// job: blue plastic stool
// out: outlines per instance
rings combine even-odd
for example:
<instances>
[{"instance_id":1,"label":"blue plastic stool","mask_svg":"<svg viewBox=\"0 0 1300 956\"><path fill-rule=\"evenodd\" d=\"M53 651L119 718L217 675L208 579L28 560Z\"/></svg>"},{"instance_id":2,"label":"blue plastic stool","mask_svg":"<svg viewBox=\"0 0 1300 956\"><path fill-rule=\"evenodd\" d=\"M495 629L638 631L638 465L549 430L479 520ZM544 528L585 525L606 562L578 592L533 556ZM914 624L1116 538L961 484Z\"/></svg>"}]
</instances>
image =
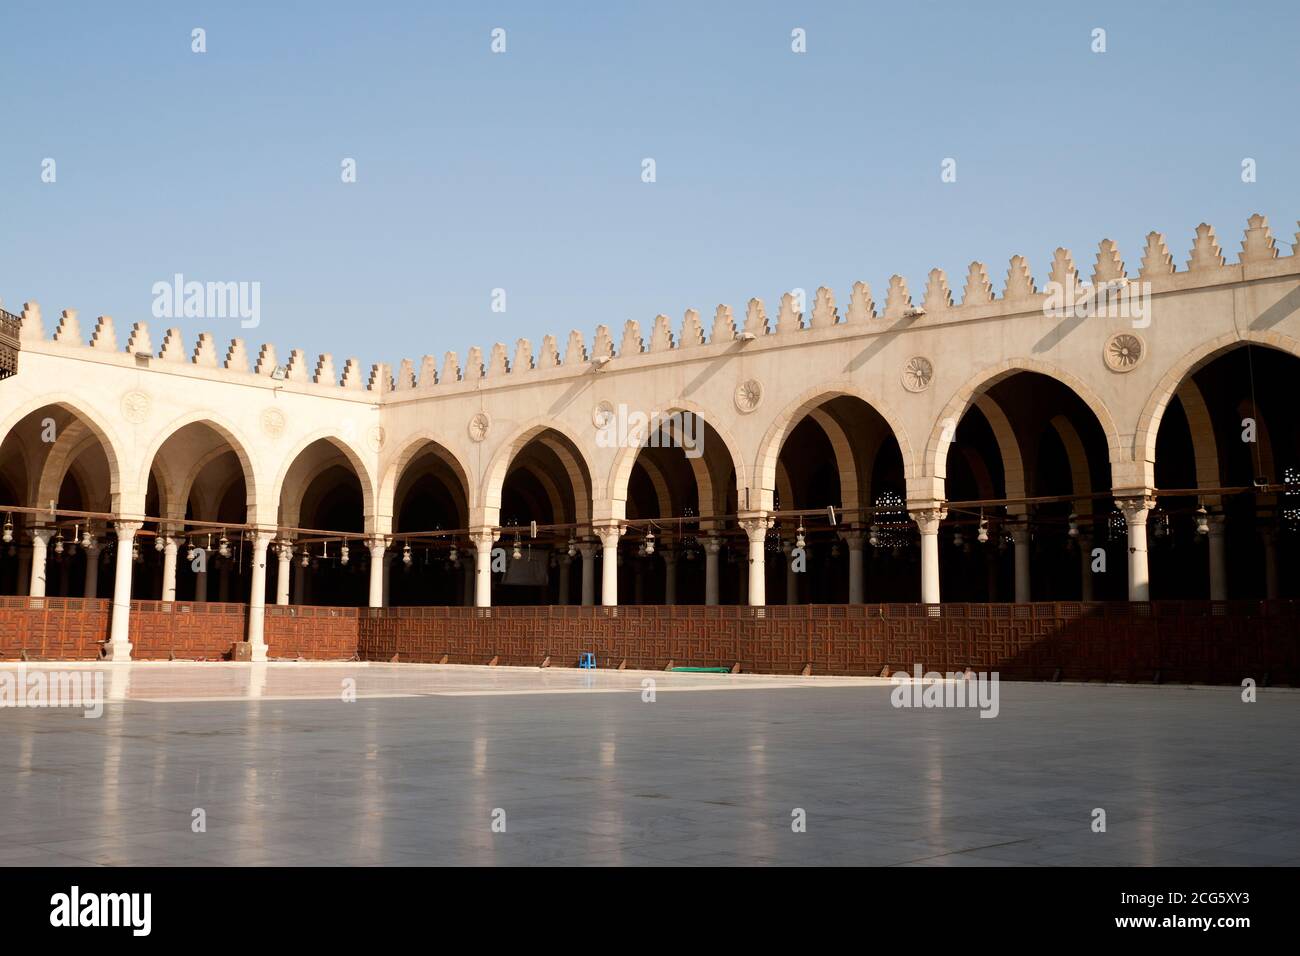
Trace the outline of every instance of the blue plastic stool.
<instances>
[{"instance_id":1,"label":"blue plastic stool","mask_svg":"<svg viewBox=\"0 0 1300 956\"><path fill-rule=\"evenodd\" d=\"M580 657L579 667L586 669L595 669L596 665L594 654L590 652L583 652Z\"/></svg>"}]
</instances>

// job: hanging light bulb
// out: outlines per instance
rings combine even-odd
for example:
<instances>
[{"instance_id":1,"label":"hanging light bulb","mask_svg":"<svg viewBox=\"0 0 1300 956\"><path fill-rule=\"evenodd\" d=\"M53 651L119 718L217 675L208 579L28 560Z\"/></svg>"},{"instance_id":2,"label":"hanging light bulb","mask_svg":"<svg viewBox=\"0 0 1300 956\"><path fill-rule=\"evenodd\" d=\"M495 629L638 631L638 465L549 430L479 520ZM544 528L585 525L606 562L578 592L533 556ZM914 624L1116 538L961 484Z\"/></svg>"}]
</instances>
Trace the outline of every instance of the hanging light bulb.
<instances>
[{"instance_id":1,"label":"hanging light bulb","mask_svg":"<svg viewBox=\"0 0 1300 956\"><path fill-rule=\"evenodd\" d=\"M642 557L646 556L647 552L647 547L644 541L638 546L638 556Z\"/></svg>"},{"instance_id":2,"label":"hanging light bulb","mask_svg":"<svg viewBox=\"0 0 1300 956\"><path fill-rule=\"evenodd\" d=\"M13 524L9 515L7 515L3 528L2 539L4 543L8 544L13 541Z\"/></svg>"},{"instance_id":3,"label":"hanging light bulb","mask_svg":"<svg viewBox=\"0 0 1300 956\"><path fill-rule=\"evenodd\" d=\"M340 564L345 566L349 563L350 557L350 550L345 540L340 549Z\"/></svg>"},{"instance_id":4,"label":"hanging light bulb","mask_svg":"<svg viewBox=\"0 0 1300 956\"><path fill-rule=\"evenodd\" d=\"M989 539L988 528L988 523L987 519L981 516L977 533L977 541L982 544L987 543Z\"/></svg>"},{"instance_id":5,"label":"hanging light bulb","mask_svg":"<svg viewBox=\"0 0 1300 956\"><path fill-rule=\"evenodd\" d=\"M960 526L954 530L953 543L955 547L962 547L964 540Z\"/></svg>"},{"instance_id":6,"label":"hanging light bulb","mask_svg":"<svg viewBox=\"0 0 1300 956\"><path fill-rule=\"evenodd\" d=\"M515 534L512 552L512 560L519 560L522 558L522 554L520 544L520 537L518 533Z\"/></svg>"},{"instance_id":7,"label":"hanging light bulb","mask_svg":"<svg viewBox=\"0 0 1300 956\"><path fill-rule=\"evenodd\" d=\"M306 545L304 545L301 552L300 566L305 569L308 568L311 560L310 554Z\"/></svg>"},{"instance_id":8,"label":"hanging light bulb","mask_svg":"<svg viewBox=\"0 0 1300 956\"><path fill-rule=\"evenodd\" d=\"M402 555L402 563L406 566L410 566L412 563L412 552L409 543L404 544Z\"/></svg>"},{"instance_id":9,"label":"hanging light bulb","mask_svg":"<svg viewBox=\"0 0 1300 956\"><path fill-rule=\"evenodd\" d=\"M805 530L801 520L797 530L795 545L798 548L805 548L805 536L804 532Z\"/></svg>"},{"instance_id":10,"label":"hanging light bulb","mask_svg":"<svg viewBox=\"0 0 1300 956\"><path fill-rule=\"evenodd\" d=\"M155 550L160 552L164 550L164 536L158 533L155 537Z\"/></svg>"},{"instance_id":11,"label":"hanging light bulb","mask_svg":"<svg viewBox=\"0 0 1300 956\"><path fill-rule=\"evenodd\" d=\"M56 555L61 555L64 551L64 540L61 532L59 532L56 537L54 551Z\"/></svg>"},{"instance_id":12,"label":"hanging light bulb","mask_svg":"<svg viewBox=\"0 0 1300 956\"><path fill-rule=\"evenodd\" d=\"M133 539L132 548L132 560L136 563L142 563L143 559L139 547L139 541Z\"/></svg>"},{"instance_id":13,"label":"hanging light bulb","mask_svg":"<svg viewBox=\"0 0 1300 956\"><path fill-rule=\"evenodd\" d=\"M458 560L458 550L455 542L453 539L449 553L449 561L455 564Z\"/></svg>"},{"instance_id":14,"label":"hanging light bulb","mask_svg":"<svg viewBox=\"0 0 1300 956\"><path fill-rule=\"evenodd\" d=\"M228 558L230 555L230 550L229 541L224 532L223 532L219 540L218 554L223 558Z\"/></svg>"},{"instance_id":15,"label":"hanging light bulb","mask_svg":"<svg viewBox=\"0 0 1300 956\"><path fill-rule=\"evenodd\" d=\"M1071 538L1076 538L1079 536L1078 515L1074 513L1071 513L1068 522L1068 536Z\"/></svg>"},{"instance_id":16,"label":"hanging light bulb","mask_svg":"<svg viewBox=\"0 0 1300 956\"><path fill-rule=\"evenodd\" d=\"M83 534L81 538L81 547L84 549L90 549L93 545L94 540L88 529Z\"/></svg>"},{"instance_id":17,"label":"hanging light bulb","mask_svg":"<svg viewBox=\"0 0 1300 956\"><path fill-rule=\"evenodd\" d=\"M647 532L645 543L645 552L647 555L651 555L655 553L655 537L653 531L651 530Z\"/></svg>"},{"instance_id":18,"label":"hanging light bulb","mask_svg":"<svg viewBox=\"0 0 1300 956\"><path fill-rule=\"evenodd\" d=\"M1206 535L1209 533L1208 515L1207 509L1202 505L1196 510L1196 530L1199 535Z\"/></svg>"},{"instance_id":19,"label":"hanging light bulb","mask_svg":"<svg viewBox=\"0 0 1300 956\"><path fill-rule=\"evenodd\" d=\"M873 547L878 547L880 543L878 527L875 523L872 523L869 528L868 544Z\"/></svg>"}]
</instances>

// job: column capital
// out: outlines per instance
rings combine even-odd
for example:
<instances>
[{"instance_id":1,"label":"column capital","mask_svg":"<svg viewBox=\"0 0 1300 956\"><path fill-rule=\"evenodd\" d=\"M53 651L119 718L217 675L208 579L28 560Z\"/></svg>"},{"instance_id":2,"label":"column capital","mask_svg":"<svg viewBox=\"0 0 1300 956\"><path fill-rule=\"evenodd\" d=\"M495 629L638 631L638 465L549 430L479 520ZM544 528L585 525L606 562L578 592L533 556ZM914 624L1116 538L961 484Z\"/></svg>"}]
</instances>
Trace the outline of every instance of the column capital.
<instances>
[{"instance_id":1,"label":"column capital","mask_svg":"<svg viewBox=\"0 0 1300 956\"><path fill-rule=\"evenodd\" d=\"M576 549L585 561L590 561L595 557L597 550L597 542L585 539L575 542Z\"/></svg>"},{"instance_id":2,"label":"column capital","mask_svg":"<svg viewBox=\"0 0 1300 956\"><path fill-rule=\"evenodd\" d=\"M922 534L937 534L941 521L945 519L947 515L946 506L940 503L933 503L917 508L909 507L909 515L917 525Z\"/></svg>"},{"instance_id":3,"label":"column capital","mask_svg":"<svg viewBox=\"0 0 1300 956\"><path fill-rule=\"evenodd\" d=\"M34 542L38 541L43 545L48 545L55 533L54 527L45 527L34 527L29 530Z\"/></svg>"},{"instance_id":4,"label":"column capital","mask_svg":"<svg viewBox=\"0 0 1300 956\"><path fill-rule=\"evenodd\" d=\"M1138 495L1119 497L1114 498L1115 505L1123 514L1128 525L1140 525L1145 526L1149 511L1156 507L1156 497L1148 491Z\"/></svg>"},{"instance_id":5,"label":"column capital","mask_svg":"<svg viewBox=\"0 0 1300 956\"><path fill-rule=\"evenodd\" d=\"M490 551L493 544L497 539L498 535L495 529L489 526L480 526L469 530L468 537L473 547L477 550L483 550Z\"/></svg>"},{"instance_id":6,"label":"column capital","mask_svg":"<svg viewBox=\"0 0 1300 956\"><path fill-rule=\"evenodd\" d=\"M364 538L365 545L369 550L372 557L381 557L388 546L390 540L390 536L382 534L373 534Z\"/></svg>"},{"instance_id":7,"label":"column capital","mask_svg":"<svg viewBox=\"0 0 1300 956\"><path fill-rule=\"evenodd\" d=\"M120 537L124 535L133 537L135 533L141 529L143 525L143 521L133 520L115 520L113 524L115 533Z\"/></svg>"},{"instance_id":8,"label":"column capital","mask_svg":"<svg viewBox=\"0 0 1300 956\"><path fill-rule=\"evenodd\" d=\"M1207 517L1208 531L1209 536L1222 536L1225 532L1226 516L1222 514L1211 514Z\"/></svg>"},{"instance_id":9,"label":"column capital","mask_svg":"<svg viewBox=\"0 0 1300 956\"><path fill-rule=\"evenodd\" d=\"M775 520L765 512L753 512L739 516L738 525L744 530L751 542L757 539L761 540L772 527Z\"/></svg>"},{"instance_id":10,"label":"column capital","mask_svg":"<svg viewBox=\"0 0 1300 956\"><path fill-rule=\"evenodd\" d=\"M1004 525L1011 537L1014 544L1019 545L1025 545L1030 543L1031 539L1031 530L1027 520L1021 520L1008 522Z\"/></svg>"},{"instance_id":11,"label":"column capital","mask_svg":"<svg viewBox=\"0 0 1300 956\"><path fill-rule=\"evenodd\" d=\"M717 533L710 533L700 540L704 549L708 555L716 556L721 552L723 545L723 540Z\"/></svg>"},{"instance_id":12,"label":"column capital","mask_svg":"<svg viewBox=\"0 0 1300 956\"><path fill-rule=\"evenodd\" d=\"M626 532L626 527L616 521L593 523L593 529L605 548L617 547L619 541Z\"/></svg>"},{"instance_id":13,"label":"column capital","mask_svg":"<svg viewBox=\"0 0 1300 956\"><path fill-rule=\"evenodd\" d=\"M866 543L866 536L863 530L857 526L840 532L840 538L847 544L851 551L861 551Z\"/></svg>"}]
</instances>

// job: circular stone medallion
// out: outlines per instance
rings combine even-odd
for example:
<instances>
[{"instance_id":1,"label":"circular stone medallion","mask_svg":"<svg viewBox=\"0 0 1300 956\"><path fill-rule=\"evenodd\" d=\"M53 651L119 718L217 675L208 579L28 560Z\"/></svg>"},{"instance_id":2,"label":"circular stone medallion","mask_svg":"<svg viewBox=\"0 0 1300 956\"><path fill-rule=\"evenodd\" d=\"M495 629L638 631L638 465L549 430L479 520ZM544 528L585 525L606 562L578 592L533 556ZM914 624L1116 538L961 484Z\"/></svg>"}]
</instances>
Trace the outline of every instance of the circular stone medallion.
<instances>
[{"instance_id":1,"label":"circular stone medallion","mask_svg":"<svg viewBox=\"0 0 1300 956\"><path fill-rule=\"evenodd\" d=\"M120 406L123 417L129 422L136 424L143 422L149 415L151 407L151 400L148 394L142 391L135 390L126 392L122 397Z\"/></svg>"},{"instance_id":2,"label":"circular stone medallion","mask_svg":"<svg viewBox=\"0 0 1300 956\"><path fill-rule=\"evenodd\" d=\"M472 441L481 442L487 437L491 424L491 419L489 414L483 411L480 411L472 416L468 424L468 434Z\"/></svg>"},{"instance_id":3,"label":"circular stone medallion","mask_svg":"<svg viewBox=\"0 0 1300 956\"><path fill-rule=\"evenodd\" d=\"M924 356L914 356L904 366L901 379L904 388L911 392L921 392L929 386L934 377L934 367L932 362Z\"/></svg>"},{"instance_id":4,"label":"circular stone medallion","mask_svg":"<svg viewBox=\"0 0 1300 956\"><path fill-rule=\"evenodd\" d=\"M754 411L761 403L764 392L762 384L756 379L748 379L737 386L734 395L734 401L737 408L741 413L747 414Z\"/></svg>"},{"instance_id":5,"label":"circular stone medallion","mask_svg":"<svg viewBox=\"0 0 1300 956\"><path fill-rule=\"evenodd\" d=\"M1103 350L1103 356L1106 366L1113 371L1121 373L1131 371L1141 362L1145 354L1145 347L1141 338L1133 333L1123 332L1112 335L1107 341Z\"/></svg>"}]
</instances>

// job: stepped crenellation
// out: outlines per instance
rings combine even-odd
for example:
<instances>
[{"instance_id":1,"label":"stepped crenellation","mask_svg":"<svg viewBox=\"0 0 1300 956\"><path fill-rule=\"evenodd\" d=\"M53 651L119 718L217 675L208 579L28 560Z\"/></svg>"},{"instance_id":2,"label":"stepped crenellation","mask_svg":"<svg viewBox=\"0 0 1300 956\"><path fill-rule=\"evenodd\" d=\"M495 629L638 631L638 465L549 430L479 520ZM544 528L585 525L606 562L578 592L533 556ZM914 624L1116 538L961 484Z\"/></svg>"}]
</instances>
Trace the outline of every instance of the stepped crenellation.
<instances>
[{"instance_id":1,"label":"stepped crenellation","mask_svg":"<svg viewBox=\"0 0 1300 956\"><path fill-rule=\"evenodd\" d=\"M1033 310L1045 293L1037 288L1028 260L1019 254L1010 259L1001 295L996 295L986 264L971 262L959 303L943 268L930 270L917 310L905 276L890 276L882 312L878 314L869 284L855 282L842 318L832 288L817 288L806 322L801 299L791 292L782 293L775 321L770 323L763 300L751 297L739 324L731 306L718 304L706 335L698 310L686 309L677 334L668 315L656 315L647 339L638 320L625 321L617 346L607 324L597 326L589 349L581 331L569 331L562 355L555 335L547 334L535 353L530 339L518 338L512 350L505 342L492 345L486 363L482 347L470 347L463 368L456 351L446 351L440 367L433 355L423 355L418 366L410 359L401 359L395 378L389 363L376 363L365 376L358 358L347 358L339 375L332 354L320 354L312 364L305 350L292 349L282 371L286 381L319 387L378 392L428 389L441 385L565 367L586 368L592 361L686 349L733 340L793 335L805 331L924 319L948 321L960 318L963 310L982 319ZM1153 293L1189 284L1175 276L1197 276L1212 285L1223 270L1282 257L1265 215L1250 215L1236 263L1228 263L1211 224L1197 225L1184 272L1178 271L1164 235L1154 230L1147 235L1137 279L1151 284ZM243 339L233 338L222 355L213 332L200 332L190 352L178 327L163 329L156 359L245 375L271 376L278 367L275 345L261 344L250 371L250 353ZM133 322L124 347L119 345L112 317L100 315L87 341L75 309L63 309L50 341L66 347L84 347L98 352L156 356L148 322ZM1099 243L1091 276L1093 286L1131 281L1116 243L1106 238ZM1050 286L1077 292L1084 284L1070 249L1056 248L1049 270ZM29 301L23 307L21 337L24 346L46 341L39 304ZM1300 236L1297 231L1290 258L1296 259Z\"/></svg>"}]
</instances>

